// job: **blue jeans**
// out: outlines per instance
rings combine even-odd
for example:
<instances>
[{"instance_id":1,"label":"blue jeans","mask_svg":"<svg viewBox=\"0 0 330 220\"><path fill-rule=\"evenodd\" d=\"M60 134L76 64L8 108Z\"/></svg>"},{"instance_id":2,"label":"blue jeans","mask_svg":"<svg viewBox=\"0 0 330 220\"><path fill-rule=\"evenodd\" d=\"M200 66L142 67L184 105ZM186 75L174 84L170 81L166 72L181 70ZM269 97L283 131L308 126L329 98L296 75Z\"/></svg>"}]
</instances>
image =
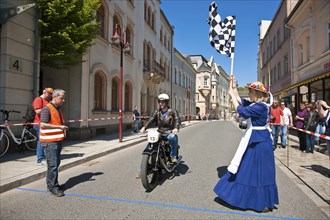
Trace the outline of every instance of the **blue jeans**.
<instances>
[{"instance_id":1,"label":"blue jeans","mask_svg":"<svg viewBox=\"0 0 330 220\"><path fill-rule=\"evenodd\" d=\"M42 145L45 149L46 156L47 160L47 173L46 180L47 188L50 190L54 190L59 187L58 178L58 169L60 165L61 159L62 142L53 142L51 143L42 143Z\"/></svg>"},{"instance_id":2,"label":"blue jeans","mask_svg":"<svg viewBox=\"0 0 330 220\"><path fill-rule=\"evenodd\" d=\"M138 134L139 130L139 120L137 120L139 119L135 120L135 127L134 132L137 132Z\"/></svg>"},{"instance_id":3,"label":"blue jeans","mask_svg":"<svg viewBox=\"0 0 330 220\"><path fill-rule=\"evenodd\" d=\"M314 150L314 139L313 135L309 134L306 134L306 151L309 152L313 152Z\"/></svg>"},{"instance_id":4,"label":"blue jeans","mask_svg":"<svg viewBox=\"0 0 330 220\"><path fill-rule=\"evenodd\" d=\"M285 147L287 143L287 139L288 125L281 125L281 143L283 147Z\"/></svg>"},{"instance_id":5,"label":"blue jeans","mask_svg":"<svg viewBox=\"0 0 330 220\"><path fill-rule=\"evenodd\" d=\"M178 139L177 135L175 135L172 133L171 133L167 135L167 140L169 140L171 149L170 155L171 159L172 157L176 157L178 155L176 155L178 147Z\"/></svg>"},{"instance_id":6,"label":"blue jeans","mask_svg":"<svg viewBox=\"0 0 330 220\"><path fill-rule=\"evenodd\" d=\"M271 125L272 134L273 138L273 147L276 148L277 146L279 133L280 131L280 125Z\"/></svg>"},{"instance_id":7,"label":"blue jeans","mask_svg":"<svg viewBox=\"0 0 330 220\"><path fill-rule=\"evenodd\" d=\"M36 132L37 140L37 147L36 151L37 155L37 163L39 163L46 158L45 155L45 151L43 147L42 147L40 142L39 140L40 126L36 125L34 125L33 128Z\"/></svg>"},{"instance_id":8,"label":"blue jeans","mask_svg":"<svg viewBox=\"0 0 330 220\"><path fill-rule=\"evenodd\" d=\"M315 133L322 134L324 133L323 126L320 124L318 124L316 128ZM315 141L319 141L319 136L315 136L314 139Z\"/></svg>"}]
</instances>

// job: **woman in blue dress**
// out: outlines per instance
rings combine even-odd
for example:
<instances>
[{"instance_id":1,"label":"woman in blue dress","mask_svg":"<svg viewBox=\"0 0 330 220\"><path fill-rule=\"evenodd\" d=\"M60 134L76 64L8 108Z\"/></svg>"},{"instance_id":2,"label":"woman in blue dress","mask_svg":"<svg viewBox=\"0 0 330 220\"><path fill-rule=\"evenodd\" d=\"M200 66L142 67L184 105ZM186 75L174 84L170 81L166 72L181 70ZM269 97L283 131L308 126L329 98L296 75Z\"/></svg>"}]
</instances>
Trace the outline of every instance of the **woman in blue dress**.
<instances>
[{"instance_id":1,"label":"woman in blue dress","mask_svg":"<svg viewBox=\"0 0 330 220\"><path fill-rule=\"evenodd\" d=\"M269 113L269 104L266 103L269 94L267 90L261 82L255 82L248 85L250 102L240 98L236 86L236 81L232 76L229 92L235 108L241 117L248 119L248 127L245 132L233 159L228 167L228 171L224 174L216 185L214 191L220 199L233 206L244 210L251 209L260 212L272 211L279 202L275 171L275 161L270 130L267 124ZM270 104L273 103L271 99Z\"/></svg>"}]
</instances>

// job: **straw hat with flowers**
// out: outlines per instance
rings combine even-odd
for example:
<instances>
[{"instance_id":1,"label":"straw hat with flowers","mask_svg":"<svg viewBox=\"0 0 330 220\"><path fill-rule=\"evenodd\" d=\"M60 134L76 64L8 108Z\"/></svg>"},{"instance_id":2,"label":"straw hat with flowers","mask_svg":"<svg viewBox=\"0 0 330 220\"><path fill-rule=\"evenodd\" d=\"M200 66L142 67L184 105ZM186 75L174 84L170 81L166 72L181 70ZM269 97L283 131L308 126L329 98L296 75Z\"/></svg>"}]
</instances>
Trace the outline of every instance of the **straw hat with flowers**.
<instances>
[{"instance_id":1,"label":"straw hat with flowers","mask_svg":"<svg viewBox=\"0 0 330 220\"><path fill-rule=\"evenodd\" d=\"M247 86L249 89L253 89L257 91L262 92L267 94L269 91L269 89L263 85L264 84L258 81L255 82L247 84L246 88Z\"/></svg>"}]
</instances>

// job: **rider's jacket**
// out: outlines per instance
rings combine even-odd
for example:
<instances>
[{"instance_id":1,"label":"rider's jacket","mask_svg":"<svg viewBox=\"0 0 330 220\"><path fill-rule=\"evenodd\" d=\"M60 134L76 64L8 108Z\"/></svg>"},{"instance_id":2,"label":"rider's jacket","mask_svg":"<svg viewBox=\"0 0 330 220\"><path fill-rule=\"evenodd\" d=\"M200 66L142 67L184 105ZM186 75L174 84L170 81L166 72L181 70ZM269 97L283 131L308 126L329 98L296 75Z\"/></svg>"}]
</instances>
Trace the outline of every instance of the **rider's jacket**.
<instances>
[{"instance_id":1,"label":"rider's jacket","mask_svg":"<svg viewBox=\"0 0 330 220\"><path fill-rule=\"evenodd\" d=\"M147 129L151 124L156 123L156 124L158 127L158 131L162 133L172 130L176 127L179 131L180 126L180 122L179 115L176 110L169 108L165 117L163 119L162 113L160 109L157 109L151 116L149 120L144 127Z\"/></svg>"}]
</instances>

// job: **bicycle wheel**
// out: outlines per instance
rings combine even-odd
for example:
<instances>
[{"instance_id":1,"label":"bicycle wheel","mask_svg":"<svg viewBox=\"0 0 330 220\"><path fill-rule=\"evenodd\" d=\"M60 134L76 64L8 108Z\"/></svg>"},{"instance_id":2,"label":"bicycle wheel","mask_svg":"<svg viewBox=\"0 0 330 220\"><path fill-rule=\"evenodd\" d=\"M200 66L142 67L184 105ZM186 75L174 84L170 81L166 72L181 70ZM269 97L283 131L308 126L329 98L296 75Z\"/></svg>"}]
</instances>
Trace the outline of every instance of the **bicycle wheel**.
<instances>
[{"instance_id":1,"label":"bicycle wheel","mask_svg":"<svg viewBox=\"0 0 330 220\"><path fill-rule=\"evenodd\" d=\"M25 132L24 138L24 142L27 149L31 151L36 151L37 147L37 139L36 134L37 136L36 132L37 133L34 129L27 129Z\"/></svg>"},{"instance_id":2,"label":"bicycle wheel","mask_svg":"<svg viewBox=\"0 0 330 220\"><path fill-rule=\"evenodd\" d=\"M1 157L6 153L9 148L9 138L7 134L5 132L1 131L0 136L0 157Z\"/></svg>"}]
</instances>

